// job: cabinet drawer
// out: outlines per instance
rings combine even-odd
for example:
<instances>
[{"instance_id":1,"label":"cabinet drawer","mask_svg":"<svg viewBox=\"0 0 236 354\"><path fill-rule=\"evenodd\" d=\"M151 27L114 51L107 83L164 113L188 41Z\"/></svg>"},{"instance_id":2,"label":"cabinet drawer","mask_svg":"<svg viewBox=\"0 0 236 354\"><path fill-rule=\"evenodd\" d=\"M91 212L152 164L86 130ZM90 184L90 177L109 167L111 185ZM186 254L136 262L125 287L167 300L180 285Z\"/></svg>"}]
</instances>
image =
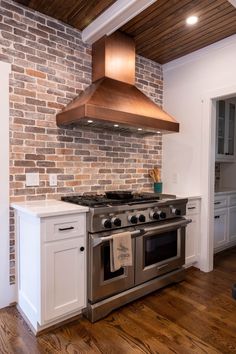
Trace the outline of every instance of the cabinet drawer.
<instances>
[{"instance_id":1,"label":"cabinet drawer","mask_svg":"<svg viewBox=\"0 0 236 354\"><path fill-rule=\"evenodd\" d=\"M236 194L232 194L231 196L230 194L229 201L229 206L236 206Z\"/></svg>"},{"instance_id":2,"label":"cabinet drawer","mask_svg":"<svg viewBox=\"0 0 236 354\"><path fill-rule=\"evenodd\" d=\"M66 215L57 217L47 218L44 219L44 241L51 241L65 239L75 237L80 237L85 236L85 221L86 216L85 212L80 214Z\"/></svg>"},{"instance_id":3,"label":"cabinet drawer","mask_svg":"<svg viewBox=\"0 0 236 354\"><path fill-rule=\"evenodd\" d=\"M227 207L227 197L225 196L216 196L214 202L214 209L217 209Z\"/></svg>"},{"instance_id":4,"label":"cabinet drawer","mask_svg":"<svg viewBox=\"0 0 236 354\"><path fill-rule=\"evenodd\" d=\"M186 207L186 214L188 215L195 214L199 214L200 212L200 200L194 199L196 200L189 200Z\"/></svg>"}]
</instances>

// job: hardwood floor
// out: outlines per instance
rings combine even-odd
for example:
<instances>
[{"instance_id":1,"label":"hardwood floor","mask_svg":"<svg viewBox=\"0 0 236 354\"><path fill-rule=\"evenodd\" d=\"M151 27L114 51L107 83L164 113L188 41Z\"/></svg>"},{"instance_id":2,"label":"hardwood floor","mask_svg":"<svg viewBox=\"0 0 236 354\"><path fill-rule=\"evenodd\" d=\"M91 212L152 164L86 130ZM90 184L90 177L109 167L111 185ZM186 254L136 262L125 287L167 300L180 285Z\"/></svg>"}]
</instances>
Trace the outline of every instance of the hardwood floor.
<instances>
[{"instance_id":1,"label":"hardwood floor","mask_svg":"<svg viewBox=\"0 0 236 354\"><path fill-rule=\"evenodd\" d=\"M35 338L14 306L0 311L0 354L19 353L23 354L52 353L117 353L121 354L126 353L179 353L183 354L196 353L205 353L209 354L218 353L236 353L236 300L232 299L231 294L232 283L236 283L236 248L216 256L214 272L208 273L203 273L193 268L188 269L186 280L179 284L168 287L143 298L114 312L105 319L93 324L85 319L81 319Z\"/></svg>"}]
</instances>

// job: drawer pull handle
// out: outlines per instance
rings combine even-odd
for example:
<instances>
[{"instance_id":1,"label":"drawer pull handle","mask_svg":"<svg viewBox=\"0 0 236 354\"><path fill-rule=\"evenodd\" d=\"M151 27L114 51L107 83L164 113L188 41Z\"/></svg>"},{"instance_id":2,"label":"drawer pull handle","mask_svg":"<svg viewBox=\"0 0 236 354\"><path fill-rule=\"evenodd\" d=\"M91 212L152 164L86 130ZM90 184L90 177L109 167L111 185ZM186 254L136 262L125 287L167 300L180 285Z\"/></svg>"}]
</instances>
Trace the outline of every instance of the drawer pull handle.
<instances>
[{"instance_id":1,"label":"drawer pull handle","mask_svg":"<svg viewBox=\"0 0 236 354\"><path fill-rule=\"evenodd\" d=\"M213 218L218 219L220 218L220 216L216 216Z\"/></svg>"},{"instance_id":2,"label":"drawer pull handle","mask_svg":"<svg viewBox=\"0 0 236 354\"><path fill-rule=\"evenodd\" d=\"M71 226L72 227L60 228L59 227L59 231L63 231L72 230L75 228Z\"/></svg>"},{"instance_id":3,"label":"drawer pull handle","mask_svg":"<svg viewBox=\"0 0 236 354\"><path fill-rule=\"evenodd\" d=\"M214 205L218 205L222 203L219 201L218 202L214 202Z\"/></svg>"},{"instance_id":4,"label":"drawer pull handle","mask_svg":"<svg viewBox=\"0 0 236 354\"><path fill-rule=\"evenodd\" d=\"M186 209L191 210L196 209L196 207L189 207Z\"/></svg>"}]
</instances>

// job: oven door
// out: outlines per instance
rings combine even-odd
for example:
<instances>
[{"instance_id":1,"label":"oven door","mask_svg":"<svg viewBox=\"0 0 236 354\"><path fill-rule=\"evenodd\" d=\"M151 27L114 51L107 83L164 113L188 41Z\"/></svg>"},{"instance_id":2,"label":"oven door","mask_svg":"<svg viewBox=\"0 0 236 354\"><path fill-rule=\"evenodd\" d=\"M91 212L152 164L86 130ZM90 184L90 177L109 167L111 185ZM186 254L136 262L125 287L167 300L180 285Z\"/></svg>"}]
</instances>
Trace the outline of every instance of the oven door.
<instances>
[{"instance_id":1,"label":"oven door","mask_svg":"<svg viewBox=\"0 0 236 354\"><path fill-rule=\"evenodd\" d=\"M149 228L144 228L142 236L136 238L136 253L135 276L135 284L137 285L178 268L185 264L185 231L186 225L191 221L181 218L180 220L172 222L165 222Z\"/></svg>"},{"instance_id":2,"label":"oven door","mask_svg":"<svg viewBox=\"0 0 236 354\"><path fill-rule=\"evenodd\" d=\"M113 272L110 271L110 245L109 241L104 240L97 244L96 241L102 236L94 234L95 235L89 234L89 246L88 269L88 299L90 303L92 303L123 291L130 288L134 285L134 266L125 267ZM134 263L134 252L135 242L132 238L132 243L133 261Z\"/></svg>"}]
</instances>

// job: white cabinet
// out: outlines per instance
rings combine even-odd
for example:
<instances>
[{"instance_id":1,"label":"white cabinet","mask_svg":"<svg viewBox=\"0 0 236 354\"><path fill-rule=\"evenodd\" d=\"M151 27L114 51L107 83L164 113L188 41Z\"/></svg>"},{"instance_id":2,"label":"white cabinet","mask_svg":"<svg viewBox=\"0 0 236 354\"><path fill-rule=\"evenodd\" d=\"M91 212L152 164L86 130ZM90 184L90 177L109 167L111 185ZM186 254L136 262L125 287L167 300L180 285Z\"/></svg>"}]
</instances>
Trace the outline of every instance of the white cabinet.
<instances>
[{"instance_id":1,"label":"white cabinet","mask_svg":"<svg viewBox=\"0 0 236 354\"><path fill-rule=\"evenodd\" d=\"M222 209L227 207L228 203L227 195L222 195L224 196L216 196L214 202L214 207L215 211L217 209Z\"/></svg>"},{"instance_id":2,"label":"white cabinet","mask_svg":"<svg viewBox=\"0 0 236 354\"><path fill-rule=\"evenodd\" d=\"M229 207L229 215L228 213L229 219L229 242L231 242L236 241L236 206L232 206L234 207Z\"/></svg>"},{"instance_id":3,"label":"white cabinet","mask_svg":"<svg viewBox=\"0 0 236 354\"><path fill-rule=\"evenodd\" d=\"M86 223L86 212L65 215L45 217L37 217L18 211L17 212L17 233L18 255L18 305L33 329L36 332L74 316L80 314L82 309L86 307L86 231L85 227Z\"/></svg>"},{"instance_id":4,"label":"white cabinet","mask_svg":"<svg viewBox=\"0 0 236 354\"><path fill-rule=\"evenodd\" d=\"M198 257L200 244L200 199L190 199L187 204L186 213L187 217L191 219L192 219L192 223L188 224L187 228L186 229L186 246L185 251L186 255L186 259L185 263L187 267L198 261Z\"/></svg>"},{"instance_id":5,"label":"white cabinet","mask_svg":"<svg viewBox=\"0 0 236 354\"><path fill-rule=\"evenodd\" d=\"M227 100L221 100L217 101L216 106L216 161L227 162L231 162L234 160L235 150L235 117L236 111L235 106L235 102L229 99Z\"/></svg>"},{"instance_id":6,"label":"white cabinet","mask_svg":"<svg viewBox=\"0 0 236 354\"><path fill-rule=\"evenodd\" d=\"M214 248L216 249L225 245L227 245L226 244L228 240L227 233L228 225L227 214L227 209L220 209L215 211L214 220Z\"/></svg>"},{"instance_id":7,"label":"white cabinet","mask_svg":"<svg viewBox=\"0 0 236 354\"><path fill-rule=\"evenodd\" d=\"M77 238L65 240L58 242L46 243L43 247L43 252L45 256L43 267L44 271L45 287L43 297L45 308L44 320L49 321L57 318L58 317L85 307L85 251L85 237Z\"/></svg>"},{"instance_id":8,"label":"white cabinet","mask_svg":"<svg viewBox=\"0 0 236 354\"><path fill-rule=\"evenodd\" d=\"M216 253L225 249L236 245L236 193L228 193L224 194L217 195L216 193L214 204L214 252Z\"/></svg>"}]
</instances>

